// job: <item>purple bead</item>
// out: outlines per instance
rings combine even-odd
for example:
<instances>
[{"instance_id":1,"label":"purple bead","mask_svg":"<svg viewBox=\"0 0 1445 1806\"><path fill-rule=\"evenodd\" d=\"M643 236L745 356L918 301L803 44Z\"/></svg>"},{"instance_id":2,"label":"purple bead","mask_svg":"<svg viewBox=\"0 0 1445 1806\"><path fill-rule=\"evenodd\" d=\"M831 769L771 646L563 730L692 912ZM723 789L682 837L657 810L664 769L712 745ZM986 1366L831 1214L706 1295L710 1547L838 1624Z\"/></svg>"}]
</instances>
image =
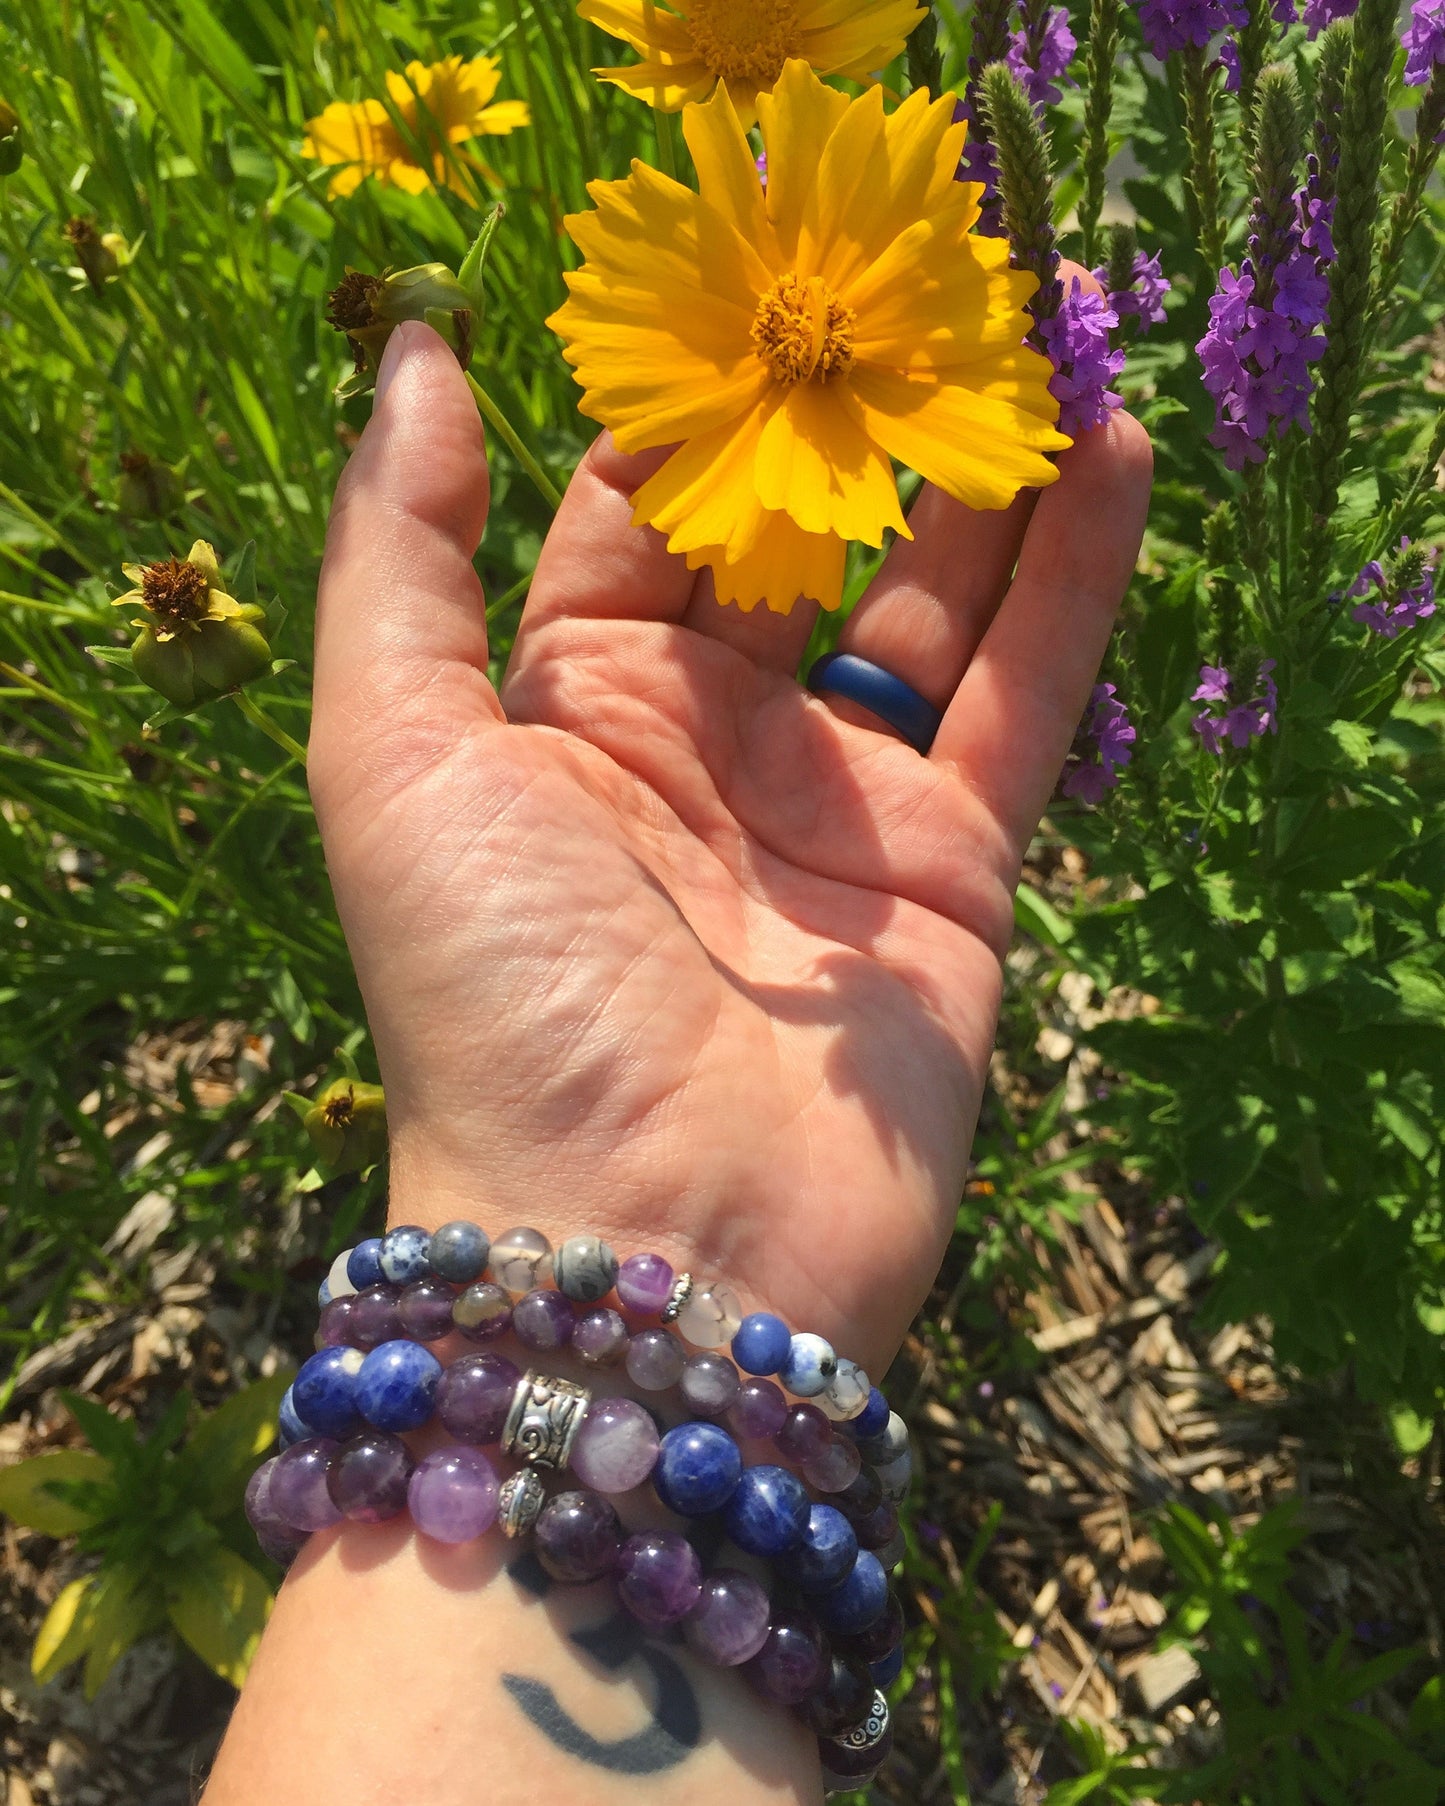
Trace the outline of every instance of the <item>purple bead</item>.
<instances>
[{"instance_id":1,"label":"purple bead","mask_svg":"<svg viewBox=\"0 0 1445 1806\"><path fill-rule=\"evenodd\" d=\"M839 1639L837 1646L846 1653L854 1655L871 1666L887 1657L902 1643L905 1626L902 1606L895 1592L890 1589L883 1614L861 1632Z\"/></svg>"},{"instance_id":2,"label":"purple bead","mask_svg":"<svg viewBox=\"0 0 1445 1806\"><path fill-rule=\"evenodd\" d=\"M508 1359L490 1351L462 1356L445 1369L436 1387L435 1406L438 1420L459 1443L488 1444L499 1442L516 1387L523 1377L520 1369Z\"/></svg>"},{"instance_id":3,"label":"purple bead","mask_svg":"<svg viewBox=\"0 0 1445 1806\"><path fill-rule=\"evenodd\" d=\"M600 1307L589 1311L579 1318L574 1327L571 1346L576 1354L588 1365L602 1367L615 1365L625 1356L629 1341L629 1333L624 1319L618 1312L608 1307Z\"/></svg>"},{"instance_id":4,"label":"purple bead","mask_svg":"<svg viewBox=\"0 0 1445 1806\"><path fill-rule=\"evenodd\" d=\"M873 1511L853 1520L860 1547L877 1552L887 1547L898 1530L898 1512L892 1502L884 1499Z\"/></svg>"},{"instance_id":5,"label":"purple bead","mask_svg":"<svg viewBox=\"0 0 1445 1806\"><path fill-rule=\"evenodd\" d=\"M408 1504L416 1529L435 1540L451 1544L470 1541L486 1533L497 1517L499 1487L496 1474L486 1456L473 1447L455 1446L433 1452L415 1466L408 1489Z\"/></svg>"},{"instance_id":6,"label":"purple bead","mask_svg":"<svg viewBox=\"0 0 1445 1806\"><path fill-rule=\"evenodd\" d=\"M403 1290L398 1308L399 1317L404 1333L420 1342L427 1343L436 1341L451 1333L453 1326L452 1312L455 1296L450 1286L440 1280L428 1278L410 1284Z\"/></svg>"},{"instance_id":7,"label":"purple bead","mask_svg":"<svg viewBox=\"0 0 1445 1806\"><path fill-rule=\"evenodd\" d=\"M883 1490L876 1474L870 1467L860 1470L831 1502L855 1523L873 1512L883 1500Z\"/></svg>"},{"instance_id":8,"label":"purple bead","mask_svg":"<svg viewBox=\"0 0 1445 1806\"><path fill-rule=\"evenodd\" d=\"M513 1307L512 1322L513 1332L526 1348L536 1352L550 1352L570 1342L575 1322L572 1302L562 1292L548 1288L535 1288L519 1299Z\"/></svg>"},{"instance_id":9,"label":"purple bead","mask_svg":"<svg viewBox=\"0 0 1445 1806\"><path fill-rule=\"evenodd\" d=\"M485 1342L504 1335L511 1328L512 1308L509 1294L501 1287L489 1281L480 1281L469 1286L454 1299L452 1309L453 1324L470 1341Z\"/></svg>"},{"instance_id":10,"label":"purple bead","mask_svg":"<svg viewBox=\"0 0 1445 1806\"><path fill-rule=\"evenodd\" d=\"M289 1568L305 1545L306 1535L283 1529L279 1531L257 1531L258 1546L264 1555L283 1569Z\"/></svg>"},{"instance_id":11,"label":"purple bead","mask_svg":"<svg viewBox=\"0 0 1445 1806\"><path fill-rule=\"evenodd\" d=\"M784 1395L774 1383L767 1379L751 1378L742 1383L736 1400L729 1409L727 1416L728 1425L740 1439L765 1440L774 1437L787 1417L787 1405Z\"/></svg>"},{"instance_id":12,"label":"purple bead","mask_svg":"<svg viewBox=\"0 0 1445 1806\"><path fill-rule=\"evenodd\" d=\"M855 1657L834 1654L822 1682L808 1697L803 1716L813 1730L821 1736L836 1737L851 1729L866 1717L873 1700L875 1687L867 1666Z\"/></svg>"},{"instance_id":13,"label":"purple bead","mask_svg":"<svg viewBox=\"0 0 1445 1806\"><path fill-rule=\"evenodd\" d=\"M270 1487L277 1460L274 1456L256 1468L249 1480L244 1497L244 1509L248 1522L258 1535L285 1536L287 1527L269 1502Z\"/></svg>"},{"instance_id":14,"label":"purple bead","mask_svg":"<svg viewBox=\"0 0 1445 1806\"><path fill-rule=\"evenodd\" d=\"M630 1490L648 1478L655 1466L660 1446L659 1432L649 1413L633 1399L594 1399L588 1406L571 1453L570 1466L580 1479L600 1493L615 1494Z\"/></svg>"},{"instance_id":15,"label":"purple bead","mask_svg":"<svg viewBox=\"0 0 1445 1806\"><path fill-rule=\"evenodd\" d=\"M699 1556L685 1538L673 1532L653 1532L631 1537L623 1544L618 1559L617 1593L623 1606L647 1628L662 1628L680 1622L695 1606L701 1594L702 1572Z\"/></svg>"},{"instance_id":16,"label":"purple bead","mask_svg":"<svg viewBox=\"0 0 1445 1806\"><path fill-rule=\"evenodd\" d=\"M817 1406L800 1402L789 1409L784 1423L776 1434L775 1440L778 1451L791 1460L804 1462L823 1451L829 1444L833 1435L833 1425Z\"/></svg>"},{"instance_id":17,"label":"purple bead","mask_svg":"<svg viewBox=\"0 0 1445 1806\"><path fill-rule=\"evenodd\" d=\"M673 1267L659 1255L644 1253L632 1256L621 1264L616 1282L618 1296L626 1307L642 1315L657 1315L668 1302L675 1277Z\"/></svg>"},{"instance_id":18,"label":"purple bead","mask_svg":"<svg viewBox=\"0 0 1445 1806\"><path fill-rule=\"evenodd\" d=\"M626 1358L626 1371L635 1384L649 1391L665 1390L680 1380L685 1356L680 1343L667 1330L651 1329L632 1336Z\"/></svg>"},{"instance_id":19,"label":"purple bead","mask_svg":"<svg viewBox=\"0 0 1445 1806\"><path fill-rule=\"evenodd\" d=\"M402 1287L383 1283L358 1294L353 1299L350 1323L355 1346L368 1351L388 1341L397 1339L402 1332L399 1308Z\"/></svg>"},{"instance_id":20,"label":"purple bead","mask_svg":"<svg viewBox=\"0 0 1445 1806\"><path fill-rule=\"evenodd\" d=\"M355 1304L355 1295L345 1295L334 1299L321 1310L316 1335L316 1346L318 1350L328 1347L355 1346L350 1326Z\"/></svg>"},{"instance_id":21,"label":"purple bead","mask_svg":"<svg viewBox=\"0 0 1445 1806\"><path fill-rule=\"evenodd\" d=\"M886 1691L897 1679L902 1670L904 1659L904 1650L901 1642L891 1653L880 1660L869 1665L876 1687Z\"/></svg>"},{"instance_id":22,"label":"purple bead","mask_svg":"<svg viewBox=\"0 0 1445 1806\"><path fill-rule=\"evenodd\" d=\"M267 1503L275 1516L292 1531L312 1532L336 1523L341 1515L331 1498L327 1486L327 1472L330 1460L340 1445L331 1438L313 1437L293 1445L277 1458L271 1477Z\"/></svg>"},{"instance_id":23,"label":"purple bead","mask_svg":"<svg viewBox=\"0 0 1445 1806\"><path fill-rule=\"evenodd\" d=\"M376 1523L396 1516L405 1510L413 1461L403 1441L390 1433L372 1430L353 1438L341 1446L330 1463L326 1482L333 1502L342 1515L357 1522Z\"/></svg>"},{"instance_id":24,"label":"purple bead","mask_svg":"<svg viewBox=\"0 0 1445 1806\"><path fill-rule=\"evenodd\" d=\"M604 1578L616 1567L623 1539L622 1526L614 1507L597 1493L577 1490L557 1494L544 1506L536 1522L534 1547L538 1560L551 1577L566 1584L587 1584Z\"/></svg>"},{"instance_id":25,"label":"purple bead","mask_svg":"<svg viewBox=\"0 0 1445 1806\"><path fill-rule=\"evenodd\" d=\"M804 1476L817 1490L831 1494L842 1495L853 1481L859 1477L863 1459L856 1443L844 1436L833 1435L825 1449L803 1461L802 1465Z\"/></svg>"},{"instance_id":26,"label":"purple bead","mask_svg":"<svg viewBox=\"0 0 1445 1806\"><path fill-rule=\"evenodd\" d=\"M688 1356L684 1364L680 1385L683 1398L692 1409L702 1415L717 1416L725 1412L738 1396L741 1387L737 1371L730 1360L716 1353L700 1352Z\"/></svg>"},{"instance_id":27,"label":"purple bead","mask_svg":"<svg viewBox=\"0 0 1445 1806\"><path fill-rule=\"evenodd\" d=\"M706 1660L720 1666L735 1666L753 1658L769 1635L769 1598L757 1581L735 1569L720 1567L703 1581L700 1598L685 1622L684 1632L687 1643Z\"/></svg>"},{"instance_id":28,"label":"purple bead","mask_svg":"<svg viewBox=\"0 0 1445 1806\"><path fill-rule=\"evenodd\" d=\"M375 1428L396 1431L418 1428L431 1417L435 1391L443 1370L432 1352L409 1340L394 1340L380 1345L366 1356L356 1381L356 1403L364 1419Z\"/></svg>"},{"instance_id":29,"label":"purple bead","mask_svg":"<svg viewBox=\"0 0 1445 1806\"><path fill-rule=\"evenodd\" d=\"M828 1653L825 1637L814 1619L801 1609L786 1606L775 1609L763 1644L744 1671L755 1689L765 1698L781 1704L798 1704L812 1694L827 1675Z\"/></svg>"}]
</instances>

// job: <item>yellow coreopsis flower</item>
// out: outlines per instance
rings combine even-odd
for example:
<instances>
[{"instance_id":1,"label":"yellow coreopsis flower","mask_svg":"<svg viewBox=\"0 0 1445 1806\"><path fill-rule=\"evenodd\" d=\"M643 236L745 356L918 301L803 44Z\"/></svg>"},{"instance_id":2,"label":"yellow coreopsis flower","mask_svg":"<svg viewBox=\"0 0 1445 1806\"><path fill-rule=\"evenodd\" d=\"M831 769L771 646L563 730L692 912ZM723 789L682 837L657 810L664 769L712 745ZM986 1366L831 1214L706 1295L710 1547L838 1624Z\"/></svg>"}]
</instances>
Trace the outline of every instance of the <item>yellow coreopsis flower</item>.
<instances>
[{"instance_id":1,"label":"yellow coreopsis flower","mask_svg":"<svg viewBox=\"0 0 1445 1806\"><path fill-rule=\"evenodd\" d=\"M481 135L503 135L530 123L530 113L524 101L492 102L501 77L497 58L480 56L465 62L456 54L433 66L412 61L403 74L387 71L385 81L395 115L407 127L404 133L380 99L368 98L356 103L333 102L308 123L302 153L327 165L341 165L328 190L333 197L351 194L366 176L416 195L432 185L445 185L469 199L466 183L447 148Z\"/></svg>"},{"instance_id":2,"label":"yellow coreopsis flower","mask_svg":"<svg viewBox=\"0 0 1445 1806\"><path fill-rule=\"evenodd\" d=\"M628 179L591 185L597 211L565 221L587 262L566 278L571 297L550 320L585 392L580 409L609 427L626 452L676 443L678 448L634 496L634 523L655 525L692 568L711 566L720 600L788 612L799 596L838 606L848 539L879 546L888 527L906 536L891 459L897 459L969 506L1002 509L1024 487L1048 485L1058 474L1047 454L1072 443L1057 430L1049 360L1023 343L1034 276L1009 269L1007 241L972 235L981 187L954 180L966 127L952 122L953 101L917 93L887 115L877 88L850 102L795 59L759 105L769 164L766 192L726 87L684 112L683 127L699 176L700 194L635 161Z\"/></svg>"},{"instance_id":3,"label":"yellow coreopsis flower","mask_svg":"<svg viewBox=\"0 0 1445 1806\"><path fill-rule=\"evenodd\" d=\"M787 60L800 57L822 75L839 75L863 81L899 54L906 38L927 10L915 0L673 0L669 10L653 0L578 0L579 15L629 43L643 60L633 65L595 69L593 73L668 112L708 97L719 82L725 84L744 126L756 120L756 95L775 86Z\"/></svg>"}]
</instances>

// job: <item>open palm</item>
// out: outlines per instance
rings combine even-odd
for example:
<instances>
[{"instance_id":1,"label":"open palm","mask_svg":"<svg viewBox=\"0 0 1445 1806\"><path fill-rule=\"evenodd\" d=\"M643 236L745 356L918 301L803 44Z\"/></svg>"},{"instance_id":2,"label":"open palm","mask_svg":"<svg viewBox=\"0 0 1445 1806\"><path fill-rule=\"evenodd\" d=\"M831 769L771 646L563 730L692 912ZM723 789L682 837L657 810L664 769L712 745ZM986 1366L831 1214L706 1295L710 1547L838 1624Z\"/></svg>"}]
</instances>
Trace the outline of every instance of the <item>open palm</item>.
<instances>
[{"instance_id":1,"label":"open palm","mask_svg":"<svg viewBox=\"0 0 1445 1806\"><path fill-rule=\"evenodd\" d=\"M488 681L484 601L470 561L486 517L486 470L477 413L452 355L426 327L402 327L388 349L386 387L338 494L321 588L311 779L342 920L355 959L388 1092L395 1219L431 1223L472 1213L492 1231L531 1222L555 1239L592 1229L625 1254L650 1247L825 1335L879 1370L929 1285L953 1218L992 1038L1018 862L1066 754L1137 551L1148 496L1149 446L1123 414L1064 454L1059 484L1003 514L974 514L931 490L845 630L843 644L890 668L948 712L927 760L858 711L811 698L795 677L815 612L801 603L788 618L723 608L653 531L631 528L629 493L658 460L623 458L604 435L577 471L538 568L500 699Z\"/></svg>"}]
</instances>

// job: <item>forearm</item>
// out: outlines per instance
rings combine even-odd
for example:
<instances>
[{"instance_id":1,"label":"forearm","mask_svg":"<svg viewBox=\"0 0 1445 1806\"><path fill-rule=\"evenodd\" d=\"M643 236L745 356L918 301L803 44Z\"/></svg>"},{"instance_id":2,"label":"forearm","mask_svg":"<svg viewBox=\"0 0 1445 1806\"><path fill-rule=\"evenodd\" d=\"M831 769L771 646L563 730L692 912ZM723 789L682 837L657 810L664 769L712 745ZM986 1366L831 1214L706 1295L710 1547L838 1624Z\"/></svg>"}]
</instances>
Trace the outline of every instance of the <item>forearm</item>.
<instances>
[{"instance_id":1,"label":"forearm","mask_svg":"<svg viewBox=\"0 0 1445 1806\"><path fill-rule=\"evenodd\" d=\"M733 1806L818 1801L822 1794L814 1739L793 1713L760 1699L740 1674L695 1660L680 1639L646 1638L619 1607L608 1582L582 1588L553 1587L519 1546L496 1534L452 1548L420 1538L405 1518L379 1526L350 1525L315 1536L286 1580L205 1796L210 1806L388 1806L407 1799L429 1806L536 1806L551 1800Z\"/></svg>"}]
</instances>

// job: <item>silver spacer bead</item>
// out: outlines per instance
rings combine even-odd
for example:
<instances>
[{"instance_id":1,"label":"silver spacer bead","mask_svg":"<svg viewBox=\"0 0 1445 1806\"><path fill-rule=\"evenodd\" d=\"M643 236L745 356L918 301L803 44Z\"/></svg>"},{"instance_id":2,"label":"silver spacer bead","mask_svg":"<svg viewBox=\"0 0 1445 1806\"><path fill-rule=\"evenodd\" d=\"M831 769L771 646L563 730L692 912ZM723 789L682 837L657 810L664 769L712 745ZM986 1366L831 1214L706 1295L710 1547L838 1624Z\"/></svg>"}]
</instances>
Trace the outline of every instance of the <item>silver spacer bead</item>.
<instances>
[{"instance_id":1,"label":"silver spacer bead","mask_svg":"<svg viewBox=\"0 0 1445 1806\"><path fill-rule=\"evenodd\" d=\"M887 1701L881 1690L876 1690L866 1718L844 1735L828 1740L841 1748L853 1752L861 1752L874 1748L881 1742L889 1727L890 1713Z\"/></svg>"},{"instance_id":2,"label":"silver spacer bead","mask_svg":"<svg viewBox=\"0 0 1445 1806\"><path fill-rule=\"evenodd\" d=\"M530 1370L515 1388L501 1438L502 1450L532 1467L560 1468L566 1465L591 1398L590 1390L571 1381Z\"/></svg>"},{"instance_id":3,"label":"silver spacer bead","mask_svg":"<svg viewBox=\"0 0 1445 1806\"><path fill-rule=\"evenodd\" d=\"M545 1490L536 1469L524 1467L503 1482L498 1495L500 1523L506 1536L515 1539L528 1534L533 1528L545 1502Z\"/></svg>"},{"instance_id":4,"label":"silver spacer bead","mask_svg":"<svg viewBox=\"0 0 1445 1806\"><path fill-rule=\"evenodd\" d=\"M676 1321L681 1311L690 1298L694 1288L694 1283L690 1273L685 1272L677 1276L668 1299L660 1314L662 1322L671 1324Z\"/></svg>"}]
</instances>

